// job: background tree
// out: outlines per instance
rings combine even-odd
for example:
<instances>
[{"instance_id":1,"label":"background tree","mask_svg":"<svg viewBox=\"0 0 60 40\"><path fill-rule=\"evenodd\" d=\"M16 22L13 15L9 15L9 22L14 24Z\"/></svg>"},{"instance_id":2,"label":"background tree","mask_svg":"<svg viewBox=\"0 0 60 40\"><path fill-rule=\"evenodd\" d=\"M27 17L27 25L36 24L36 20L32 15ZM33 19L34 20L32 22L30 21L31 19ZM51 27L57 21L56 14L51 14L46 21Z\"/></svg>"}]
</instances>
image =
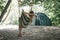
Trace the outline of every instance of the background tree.
<instances>
[{"instance_id":1,"label":"background tree","mask_svg":"<svg viewBox=\"0 0 60 40\"><path fill-rule=\"evenodd\" d=\"M2 6L1 6L2 8L1 8L0 22L2 20L3 16L4 16L11 2L11 0L8 0L8 1L6 5L3 5L3 2L7 1L5 0L5 1L4 0L3 1L1 0L2 1L2 3L1 3ZM5 6L5 7L4 6ZM3 8L4 7L4 8Z\"/></svg>"}]
</instances>

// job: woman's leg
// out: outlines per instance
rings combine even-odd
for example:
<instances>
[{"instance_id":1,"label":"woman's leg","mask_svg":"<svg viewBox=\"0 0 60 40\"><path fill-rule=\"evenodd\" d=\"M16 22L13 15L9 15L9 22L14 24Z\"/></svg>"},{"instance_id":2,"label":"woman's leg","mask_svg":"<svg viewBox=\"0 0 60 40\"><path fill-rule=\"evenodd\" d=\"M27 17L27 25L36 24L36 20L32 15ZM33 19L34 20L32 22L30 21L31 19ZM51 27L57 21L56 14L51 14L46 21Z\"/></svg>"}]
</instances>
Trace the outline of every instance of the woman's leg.
<instances>
[{"instance_id":1,"label":"woman's leg","mask_svg":"<svg viewBox=\"0 0 60 40\"><path fill-rule=\"evenodd\" d=\"M18 36L21 37L22 37L22 26L19 26L19 32Z\"/></svg>"},{"instance_id":2,"label":"woman's leg","mask_svg":"<svg viewBox=\"0 0 60 40\"><path fill-rule=\"evenodd\" d=\"M22 37L22 32L21 34L22 30L22 21L20 17L19 18L19 32L18 36L21 37Z\"/></svg>"}]
</instances>

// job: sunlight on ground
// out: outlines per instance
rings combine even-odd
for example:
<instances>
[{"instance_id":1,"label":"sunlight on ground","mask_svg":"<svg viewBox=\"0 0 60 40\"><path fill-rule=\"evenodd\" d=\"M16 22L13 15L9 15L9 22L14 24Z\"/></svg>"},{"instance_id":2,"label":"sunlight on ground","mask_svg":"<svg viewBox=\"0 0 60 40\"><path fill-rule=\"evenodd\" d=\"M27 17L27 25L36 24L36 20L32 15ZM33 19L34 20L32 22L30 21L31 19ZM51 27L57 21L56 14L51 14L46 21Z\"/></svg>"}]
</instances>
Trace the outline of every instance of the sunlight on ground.
<instances>
[{"instance_id":1,"label":"sunlight on ground","mask_svg":"<svg viewBox=\"0 0 60 40\"><path fill-rule=\"evenodd\" d=\"M16 25L0 25L0 30L3 29L12 29L10 30L18 29L18 26Z\"/></svg>"}]
</instances>

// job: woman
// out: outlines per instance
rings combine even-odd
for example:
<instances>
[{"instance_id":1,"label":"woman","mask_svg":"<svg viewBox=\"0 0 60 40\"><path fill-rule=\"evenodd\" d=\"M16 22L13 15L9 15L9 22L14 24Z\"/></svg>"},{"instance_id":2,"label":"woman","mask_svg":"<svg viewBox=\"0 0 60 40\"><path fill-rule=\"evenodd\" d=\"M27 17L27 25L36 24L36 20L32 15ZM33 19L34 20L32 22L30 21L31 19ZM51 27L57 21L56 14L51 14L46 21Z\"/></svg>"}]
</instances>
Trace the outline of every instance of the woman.
<instances>
[{"instance_id":1,"label":"woman","mask_svg":"<svg viewBox=\"0 0 60 40\"><path fill-rule=\"evenodd\" d=\"M21 17L19 17L19 35L17 36L22 37L22 34L21 32L23 27L24 28L24 26L23 25L27 25L32 22L32 18L33 18L33 16L35 16L34 12L33 11L30 11L28 14L27 12L24 12L24 10L23 11ZM25 26L26 28L27 26ZM24 21L24 20L26 20ZM26 22L25 22L26 21Z\"/></svg>"}]
</instances>

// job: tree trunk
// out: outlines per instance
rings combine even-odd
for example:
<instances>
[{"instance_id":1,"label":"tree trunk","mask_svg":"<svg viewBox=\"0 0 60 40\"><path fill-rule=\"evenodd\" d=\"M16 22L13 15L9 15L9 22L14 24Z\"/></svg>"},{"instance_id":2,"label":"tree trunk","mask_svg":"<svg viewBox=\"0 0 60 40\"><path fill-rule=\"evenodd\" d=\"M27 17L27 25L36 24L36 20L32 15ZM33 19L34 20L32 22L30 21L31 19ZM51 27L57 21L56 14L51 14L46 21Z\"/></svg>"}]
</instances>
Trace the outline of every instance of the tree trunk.
<instances>
[{"instance_id":1,"label":"tree trunk","mask_svg":"<svg viewBox=\"0 0 60 40\"><path fill-rule=\"evenodd\" d=\"M1 14L0 19L0 23L7 10L11 2L11 0L8 0L8 1L4 9Z\"/></svg>"}]
</instances>

